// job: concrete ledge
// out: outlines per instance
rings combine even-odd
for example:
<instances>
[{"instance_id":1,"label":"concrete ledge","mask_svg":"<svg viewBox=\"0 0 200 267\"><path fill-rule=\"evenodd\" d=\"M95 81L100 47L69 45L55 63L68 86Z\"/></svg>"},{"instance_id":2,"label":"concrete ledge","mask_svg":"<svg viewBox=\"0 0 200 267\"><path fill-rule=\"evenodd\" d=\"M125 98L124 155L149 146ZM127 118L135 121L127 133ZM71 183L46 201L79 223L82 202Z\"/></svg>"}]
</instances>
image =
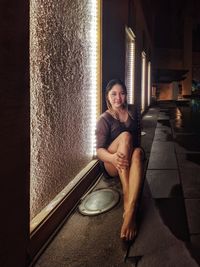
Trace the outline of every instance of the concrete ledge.
<instances>
[{"instance_id":1,"label":"concrete ledge","mask_svg":"<svg viewBox=\"0 0 200 267\"><path fill-rule=\"evenodd\" d=\"M32 265L32 263L42 252L47 245L51 240L58 230L62 225L66 219L77 205L83 195L89 187L93 185L100 175L101 174L99 162L96 160L91 161L74 179L70 184L59 193L53 201L34 218L31 222L31 231L30 240L28 248L29 261Z\"/></svg>"}]
</instances>

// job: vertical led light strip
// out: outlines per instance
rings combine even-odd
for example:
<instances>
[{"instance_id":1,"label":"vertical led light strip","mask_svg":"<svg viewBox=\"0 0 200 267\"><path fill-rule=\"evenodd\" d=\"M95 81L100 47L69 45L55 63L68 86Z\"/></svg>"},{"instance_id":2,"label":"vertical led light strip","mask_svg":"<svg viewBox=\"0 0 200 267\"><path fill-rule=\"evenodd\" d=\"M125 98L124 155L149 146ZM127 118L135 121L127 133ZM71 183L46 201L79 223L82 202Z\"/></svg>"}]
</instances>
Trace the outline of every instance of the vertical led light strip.
<instances>
[{"instance_id":1,"label":"vertical led light strip","mask_svg":"<svg viewBox=\"0 0 200 267\"><path fill-rule=\"evenodd\" d=\"M143 112L145 108L145 95L146 79L146 55L144 51L142 53L142 76L141 91L141 108Z\"/></svg>"},{"instance_id":2,"label":"vertical led light strip","mask_svg":"<svg viewBox=\"0 0 200 267\"><path fill-rule=\"evenodd\" d=\"M151 99L151 63L149 60L148 65L148 107L150 105Z\"/></svg>"},{"instance_id":3,"label":"vertical led light strip","mask_svg":"<svg viewBox=\"0 0 200 267\"><path fill-rule=\"evenodd\" d=\"M133 104L134 102L134 89L135 71L135 36L131 29L127 27L125 28L126 34L126 43L127 41L126 48L126 71L125 75L126 79L125 80L128 93L128 99L127 99L129 104Z\"/></svg>"},{"instance_id":4,"label":"vertical led light strip","mask_svg":"<svg viewBox=\"0 0 200 267\"><path fill-rule=\"evenodd\" d=\"M89 35L91 47L90 48L90 82L90 88L91 110L91 137L90 135L91 141L91 156L97 155L96 154L96 139L95 132L96 124L98 113L99 85L100 87L100 32L100 24L101 4L101 0L90 0L90 12L91 24L90 35Z\"/></svg>"}]
</instances>

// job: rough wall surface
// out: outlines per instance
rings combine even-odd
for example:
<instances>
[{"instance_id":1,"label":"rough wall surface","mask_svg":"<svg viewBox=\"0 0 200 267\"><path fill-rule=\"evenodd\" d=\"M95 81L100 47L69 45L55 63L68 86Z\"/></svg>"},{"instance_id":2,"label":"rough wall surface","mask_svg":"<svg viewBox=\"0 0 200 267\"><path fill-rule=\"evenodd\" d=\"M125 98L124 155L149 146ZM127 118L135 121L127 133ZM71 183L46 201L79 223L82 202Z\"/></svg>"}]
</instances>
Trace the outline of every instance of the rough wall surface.
<instances>
[{"instance_id":1,"label":"rough wall surface","mask_svg":"<svg viewBox=\"0 0 200 267\"><path fill-rule=\"evenodd\" d=\"M90 72L89 61L91 52L90 41L88 35L91 26L90 7L90 1L84 0L80 1L64 0L60 1L46 0L32 0L30 8L30 25L31 29L30 44L31 88L31 219L54 198L92 158L89 152L91 149L90 137L91 133L90 111L91 105L91 99L89 94L90 82Z\"/></svg>"}]
</instances>

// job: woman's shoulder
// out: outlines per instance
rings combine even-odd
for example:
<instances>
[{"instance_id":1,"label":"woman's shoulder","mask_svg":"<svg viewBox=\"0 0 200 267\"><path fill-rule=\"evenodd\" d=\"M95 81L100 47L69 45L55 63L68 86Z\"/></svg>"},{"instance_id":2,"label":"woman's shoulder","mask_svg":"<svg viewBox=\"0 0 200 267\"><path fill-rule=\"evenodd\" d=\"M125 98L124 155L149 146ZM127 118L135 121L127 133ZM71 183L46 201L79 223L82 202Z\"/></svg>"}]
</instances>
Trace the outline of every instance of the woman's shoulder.
<instances>
[{"instance_id":1,"label":"woman's shoulder","mask_svg":"<svg viewBox=\"0 0 200 267\"><path fill-rule=\"evenodd\" d=\"M100 115L99 120L111 121L113 118L113 116L107 111L104 112Z\"/></svg>"},{"instance_id":2,"label":"woman's shoulder","mask_svg":"<svg viewBox=\"0 0 200 267\"><path fill-rule=\"evenodd\" d=\"M100 132L98 133L102 133L104 134L109 131L110 127L111 124L107 114L105 111L104 113L102 113L99 117L97 121L96 128L97 133Z\"/></svg>"},{"instance_id":3,"label":"woman's shoulder","mask_svg":"<svg viewBox=\"0 0 200 267\"><path fill-rule=\"evenodd\" d=\"M102 113L99 117L97 121L97 128L102 128L109 129L112 123L113 117L106 111Z\"/></svg>"}]
</instances>

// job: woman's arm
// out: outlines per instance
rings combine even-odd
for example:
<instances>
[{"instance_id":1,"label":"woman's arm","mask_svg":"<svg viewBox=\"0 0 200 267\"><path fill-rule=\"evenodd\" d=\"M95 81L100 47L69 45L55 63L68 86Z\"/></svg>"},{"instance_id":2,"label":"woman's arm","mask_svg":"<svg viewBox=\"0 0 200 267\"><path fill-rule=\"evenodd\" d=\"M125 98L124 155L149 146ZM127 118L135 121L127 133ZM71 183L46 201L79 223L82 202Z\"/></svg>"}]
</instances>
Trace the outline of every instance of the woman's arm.
<instances>
[{"instance_id":1,"label":"woman's arm","mask_svg":"<svg viewBox=\"0 0 200 267\"><path fill-rule=\"evenodd\" d=\"M97 147L97 157L103 162L112 164L117 170L125 168L130 165L127 159L126 160L123 154L119 152L114 153L110 153L106 147L109 145L110 131L110 123L108 119L106 119L102 116L101 116L97 123L96 133Z\"/></svg>"},{"instance_id":2,"label":"woman's arm","mask_svg":"<svg viewBox=\"0 0 200 267\"><path fill-rule=\"evenodd\" d=\"M100 160L104 162L111 163L112 165L113 159L113 154L111 154L111 153L106 150L108 149L102 148L98 148L97 151L97 155Z\"/></svg>"},{"instance_id":3,"label":"woman's arm","mask_svg":"<svg viewBox=\"0 0 200 267\"><path fill-rule=\"evenodd\" d=\"M111 164L118 170L127 168L129 166L129 162L121 152L117 152L113 154L108 151L107 149L103 148L98 148L97 151L97 155L100 160L106 163L110 163Z\"/></svg>"}]
</instances>

